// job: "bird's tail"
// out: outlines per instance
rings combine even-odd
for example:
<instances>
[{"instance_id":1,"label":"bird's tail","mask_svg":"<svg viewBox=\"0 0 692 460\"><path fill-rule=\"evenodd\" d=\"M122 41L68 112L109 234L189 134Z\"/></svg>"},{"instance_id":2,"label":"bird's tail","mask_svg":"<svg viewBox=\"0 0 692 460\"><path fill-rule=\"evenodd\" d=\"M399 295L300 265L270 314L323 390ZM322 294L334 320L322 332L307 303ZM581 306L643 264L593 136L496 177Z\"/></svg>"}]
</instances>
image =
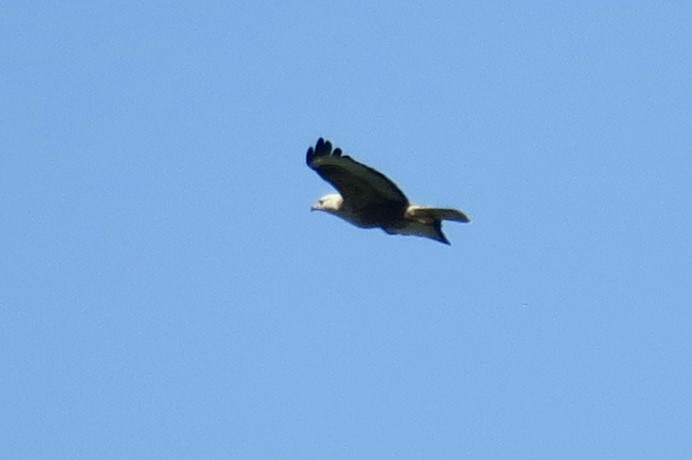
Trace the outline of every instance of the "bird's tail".
<instances>
[{"instance_id":1,"label":"bird's tail","mask_svg":"<svg viewBox=\"0 0 692 460\"><path fill-rule=\"evenodd\" d=\"M465 223L470 221L468 217L462 212L458 210L450 208L438 208L423 206L411 205L407 211L407 217L409 217L419 221L426 221L445 220L461 222Z\"/></svg>"}]
</instances>

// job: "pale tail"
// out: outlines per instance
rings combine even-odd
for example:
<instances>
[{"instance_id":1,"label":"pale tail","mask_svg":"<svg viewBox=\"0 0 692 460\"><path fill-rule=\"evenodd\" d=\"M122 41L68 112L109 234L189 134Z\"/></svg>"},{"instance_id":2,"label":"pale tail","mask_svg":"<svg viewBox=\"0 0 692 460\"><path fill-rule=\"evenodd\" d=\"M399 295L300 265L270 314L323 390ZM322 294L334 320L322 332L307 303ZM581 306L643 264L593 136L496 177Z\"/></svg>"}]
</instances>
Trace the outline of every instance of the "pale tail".
<instances>
[{"instance_id":1,"label":"pale tail","mask_svg":"<svg viewBox=\"0 0 692 460\"><path fill-rule=\"evenodd\" d=\"M437 208L418 206L409 206L407 214L416 219L422 219L426 220L430 219L435 220L445 220L461 222L469 222L469 218L462 212L458 210L449 208Z\"/></svg>"}]
</instances>

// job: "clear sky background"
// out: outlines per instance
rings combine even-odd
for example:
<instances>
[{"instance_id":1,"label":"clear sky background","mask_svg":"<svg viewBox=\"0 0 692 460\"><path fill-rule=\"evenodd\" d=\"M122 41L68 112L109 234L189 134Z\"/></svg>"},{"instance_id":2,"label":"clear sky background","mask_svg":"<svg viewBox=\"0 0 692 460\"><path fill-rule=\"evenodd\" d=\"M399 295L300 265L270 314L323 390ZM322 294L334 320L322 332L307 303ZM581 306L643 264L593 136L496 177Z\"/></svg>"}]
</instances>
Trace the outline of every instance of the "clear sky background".
<instances>
[{"instance_id":1,"label":"clear sky background","mask_svg":"<svg viewBox=\"0 0 692 460\"><path fill-rule=\"evenodd\" d=\"M0 458L38 458L692 458L692 4L688 2L360 2L12 2L3 2L0 22ZM304 165L305 150L321 136L393 178L414 202L459 207L471 216L471 224L445 223L450 245L353 227L330 215L309 212L310 204L332 188Z\"/></svg>"}]
</instances>

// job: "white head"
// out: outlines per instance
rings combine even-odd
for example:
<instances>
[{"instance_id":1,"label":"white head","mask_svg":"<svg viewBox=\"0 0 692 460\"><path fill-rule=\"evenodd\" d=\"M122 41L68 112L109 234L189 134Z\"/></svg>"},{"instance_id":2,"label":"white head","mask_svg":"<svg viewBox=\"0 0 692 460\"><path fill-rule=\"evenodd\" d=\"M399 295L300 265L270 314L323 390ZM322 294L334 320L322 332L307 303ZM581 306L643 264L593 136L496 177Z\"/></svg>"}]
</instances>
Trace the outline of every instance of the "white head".
<instances>
[{"instance_id":1,"label":"white head","mask_svg":"<svg viewBox=\"0 0 692 460\"><path fill-rule=\"evenodd\" d=\"M331 193L333 194L328 194L320 198L311 208L312 211L316 210L323 211L331 213L338 213L343 203L343 199L340 195L336 193Z\"/></svg>"}]
</instances>

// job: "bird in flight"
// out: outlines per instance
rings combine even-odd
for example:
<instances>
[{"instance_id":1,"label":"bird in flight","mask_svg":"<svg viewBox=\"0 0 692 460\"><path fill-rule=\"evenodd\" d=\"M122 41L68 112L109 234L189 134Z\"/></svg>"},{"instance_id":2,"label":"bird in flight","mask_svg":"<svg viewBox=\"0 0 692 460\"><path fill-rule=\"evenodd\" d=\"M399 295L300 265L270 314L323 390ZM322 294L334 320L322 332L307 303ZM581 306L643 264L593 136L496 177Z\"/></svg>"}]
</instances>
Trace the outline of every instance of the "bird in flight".
<instances>
[{"instance_id":1,"label":"bird in flight","mask_svg":"<svg viewBox=\"0 0 692 460\"><path fill-rule=\"evenodd\" d=\"M461 211L449 208L439 208L412 204L395 183L377 170L360 163L345 155L340 148L332 149L332 143L320 137L315 146L307 149L306 164L340 192L325 195L314 204L311 209L326 212L337 216L356 226L363 228L382 228L386 233L426 237L445 244L450 244L441 229L442 220L469 223L468 217Z\"/></svg>"}]
</instances>

